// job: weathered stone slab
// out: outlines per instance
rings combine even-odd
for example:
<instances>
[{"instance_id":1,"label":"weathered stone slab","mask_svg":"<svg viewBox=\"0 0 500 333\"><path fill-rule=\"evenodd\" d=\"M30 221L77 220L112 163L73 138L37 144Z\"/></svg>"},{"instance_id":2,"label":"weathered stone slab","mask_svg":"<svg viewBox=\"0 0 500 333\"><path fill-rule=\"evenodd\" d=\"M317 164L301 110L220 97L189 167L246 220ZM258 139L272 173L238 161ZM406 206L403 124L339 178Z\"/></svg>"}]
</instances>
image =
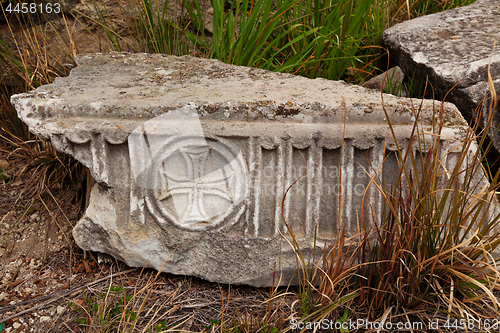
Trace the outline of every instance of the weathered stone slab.
<instances>
[{"instance_id":1,"label":"weathered stone slab","mask_svg":"<svg viewBox=\"0 0 500 333\"><path fill-rule=\"evenodd\" d=\"M401 23L386 30L383 36L383 42L408 77L414 76L417 83L428 79L437 93L436 98L440 99L444 97L449 90L456 86L448 95L446 100L455 104L469 122L474 119L475 111L487 93L489 99L488 74L488 65L491 59L491 73L496 92L500 91L500 49L498 43L500 42L500 0L478 0L471 5L435 14L425 16ZM500 136L493 137L494 132L500 124L500 112L493 111L493 125L490 129L490 135L497 151L500 152ZM485 102L482 114L483 127L490 113L489 102ZM497 44L494 49L494 38Z\"/></svg>"},{"instance_id":2,"label":"weathered stone slab","mask_svg":"<svg viewBox=\"0 0 500 333\"><path fill-rule=\"evenodd\" d=\"M379 92L324 79L311 79L250 68L233 66L214 60L158 55L113 53L80 56L69 77L56 79L54 83L11 98L19 115L32 132L51 142L57 150L70 154L87 166L97 183L92 190L89 208L72 232L77 244L84 249L107 253L131 266L148 266L178 274L195 275L212 281L260 286L276 284L282 271L281 284L287 284L296 272L296 257L285 238L290 235L282 218L282 211L307 259L313 248L317 229L316 246L320 247L335 240L340 221L346 224L349 237L358 233L362 215L366 223L381 220L382 198L376 187L370 184L370 176L389 185L396 181L399 169L393 142ZM443 165L451 170L468 129L467 124L453 105L445 104L445 126L440 147ZM408 145L415 119L411 100L384 94L385 106L401 148ZM433 132L437 118L431 101L424 101L421 113L421 131ZM478 175L477 184L486 185L484 175ZM284 200L285 190L296 181Z\"/></svg>"}]
</instances>

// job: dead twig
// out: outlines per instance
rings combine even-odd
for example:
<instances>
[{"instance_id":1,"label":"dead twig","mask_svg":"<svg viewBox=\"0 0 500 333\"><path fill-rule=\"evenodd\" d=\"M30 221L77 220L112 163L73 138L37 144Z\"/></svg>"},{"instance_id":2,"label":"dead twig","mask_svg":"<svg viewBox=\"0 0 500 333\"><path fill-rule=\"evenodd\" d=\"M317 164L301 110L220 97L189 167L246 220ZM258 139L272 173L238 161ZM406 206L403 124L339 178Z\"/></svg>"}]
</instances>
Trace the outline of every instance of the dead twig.
<instances>
[{"instance_id":1,"label":"dead twig","mask_svg":"<svg viewBox=\"0 0 500 333\"><path fill-rule=\"evenodd\" d=\"M80 289L88 287L99 283L114 277L133 272L139 269L138 268L134 268L129 270L122 272L115 273L92 282L82 285L75 287L65 292L54 293L48 297L54 297L46 302L42 304L37 305L28 309L14 314L6 318L1 319L0 323L6 322L7 320L15 318L38 309L43 309L51 303L64 297L72 294ZM14 305L0 308L0 313L18 307L22 304L20 303ZM43 296L38 298L21 302L24 304L35 302L41 300L41 298L47 296Z\"/></svg>"}]
</instances>

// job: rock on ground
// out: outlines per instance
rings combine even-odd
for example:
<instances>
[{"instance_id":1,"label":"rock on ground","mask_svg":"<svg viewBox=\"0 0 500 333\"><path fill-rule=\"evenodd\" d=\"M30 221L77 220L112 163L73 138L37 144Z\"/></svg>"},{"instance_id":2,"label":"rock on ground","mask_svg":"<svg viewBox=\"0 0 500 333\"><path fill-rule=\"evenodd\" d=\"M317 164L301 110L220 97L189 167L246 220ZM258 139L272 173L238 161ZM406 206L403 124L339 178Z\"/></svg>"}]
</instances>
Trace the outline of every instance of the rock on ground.
<instances>
[{"instance_id":1,"label":"rock on ground","mask_svg":"<svg viewBox=\"0 0 500 333\"><path fill-rule=\"evenodd\" d=\"M388 49L392 56L408 77L414 77L417 84L428 79L436 93L436 98L443 99L447 93L446 100L455 104L469 122L475 119L476 111L486 94L487 100L479 111L482 111L480 126L484 128L490 113L492 113L492 125L489 132L494 144L495 149L500 153L500 136L494 136L496 129L500 124L500 114L497 110L490 110L488 78L488 66L491 60L490 72L496 92L500 92L500 0L479 0L468 6L418 18L398 24L386 30L383 36L383 43Z\"/></svg>"}]
</instances>

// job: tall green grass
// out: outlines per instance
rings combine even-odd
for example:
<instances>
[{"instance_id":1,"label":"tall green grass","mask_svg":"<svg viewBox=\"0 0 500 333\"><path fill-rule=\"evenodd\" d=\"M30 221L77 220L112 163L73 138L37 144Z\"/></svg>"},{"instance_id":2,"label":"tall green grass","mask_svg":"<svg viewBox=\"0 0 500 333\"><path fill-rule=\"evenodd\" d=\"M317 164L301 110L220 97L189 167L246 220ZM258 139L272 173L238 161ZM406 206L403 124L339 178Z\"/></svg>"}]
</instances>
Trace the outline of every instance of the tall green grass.
<instances>
[{"instance_id":1,"label":"tall green grass","mask_svg":"<svg viewBox=\"0 0 500 333\"><path fill-rule=\"evenodd\" d=\"M213 1L214 9L214 25L213 46L210 56L232 64L263 68L274 71L292 73L312 78L321 77L336 80L344 78L347 69L356 70L367 66L369 62L380 50L376 47L384 26L384 20L373 0L354 1L350 0L333 1L329 0L302 1L298 0L278 0L274 9L272 2L261 0L255 2L245 1L235 2L227 13L223 9L223 1Z\"/></svg>"},{"instance_id":2,"label":"tall green grass","mask_svg":"<svg viewBox=\"0 0 500 333\"><path fill-rule=\"evenodd\" d=\"M430 0L412 2L397 0L386 1L380 0L280 0L274 1L258 0L252 1L248 0L236 1L213 0L213 22L210 28L205 10L199 0L181 0L181 8L175 18L168 12L168 1L161 3L157 0L132 0L128 2L117 2L126 21L130 22L126 37L120 35L109 16L107 8L94 0L93 5L89 7L91 14L84 17L94 22L100 27L112 50L122 51L125 44L137 52L165 53L178 55L191 54L218 59L227 63L296 74L312 78L319 77L336 80L343 79L356 82L363 80L366 76L377 71L378 61L384 51L379 47L382 30L395 23L392 14L398 21L425 14L424 7L435 11L449 8L455 4ZM459 4L469 4L469 0ZM206 32L213 31L213 35Z\"/></svg>"}]
</instances>

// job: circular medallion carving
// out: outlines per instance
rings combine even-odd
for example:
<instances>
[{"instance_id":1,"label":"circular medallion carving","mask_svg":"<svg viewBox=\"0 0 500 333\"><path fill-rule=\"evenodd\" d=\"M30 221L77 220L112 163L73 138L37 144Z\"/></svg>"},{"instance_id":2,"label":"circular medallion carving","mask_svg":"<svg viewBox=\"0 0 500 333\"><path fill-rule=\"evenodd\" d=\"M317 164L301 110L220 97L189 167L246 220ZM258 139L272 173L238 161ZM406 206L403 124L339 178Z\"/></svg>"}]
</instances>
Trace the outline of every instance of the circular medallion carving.
<instances>
[{"instance_id":1,"label":"circular medallion carving","mask_svg":"<svg viewBox=\"0 0 500 333\"><path fill-rule=\"evenodd\" d=\"M191 230L197 230L210 229L230 223L234 218L246 195L247 187L247 178L245 161L238 147L220 141L208 140L203 137L180 137L168 140L154 157L150 175L153 179L150 184L156 184L147 191L146 202L148 209L160 224L172 223L179 227Z\"/></svg>"}]
</instances>

